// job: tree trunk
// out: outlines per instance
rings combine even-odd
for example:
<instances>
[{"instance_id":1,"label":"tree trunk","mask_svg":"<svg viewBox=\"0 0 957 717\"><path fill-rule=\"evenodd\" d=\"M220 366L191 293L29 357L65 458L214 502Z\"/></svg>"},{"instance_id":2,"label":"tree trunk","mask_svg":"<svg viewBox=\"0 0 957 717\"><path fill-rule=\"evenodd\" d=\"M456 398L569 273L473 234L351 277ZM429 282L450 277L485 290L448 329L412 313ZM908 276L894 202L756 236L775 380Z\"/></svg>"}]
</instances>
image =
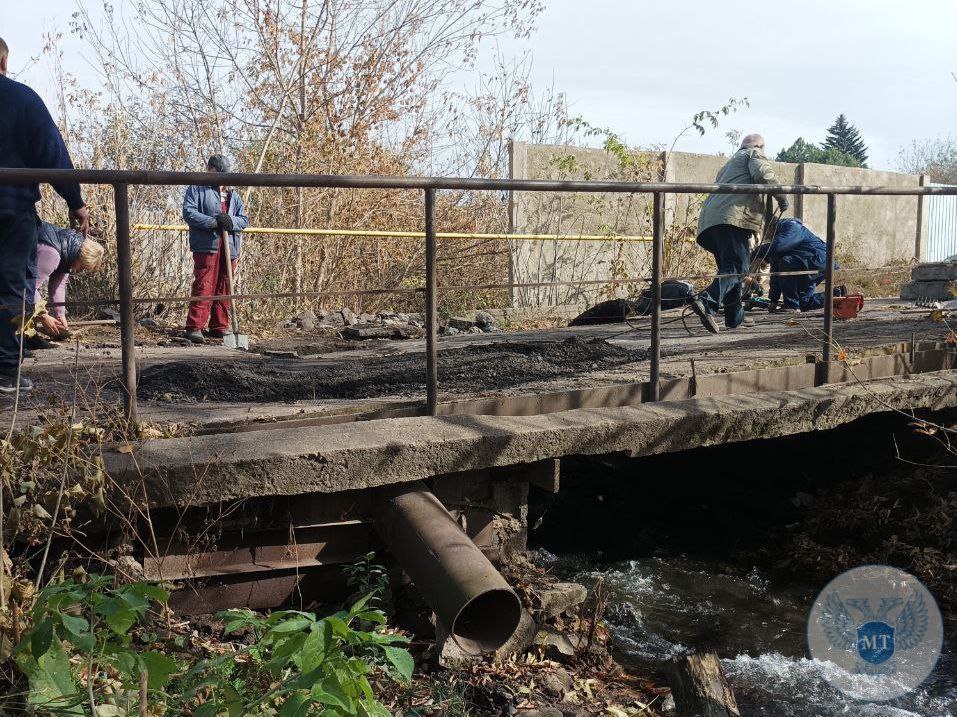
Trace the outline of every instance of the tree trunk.
<instances>
[{"instance_id":1,"label":"tree trunk","mask_svg":"<svg viewBox=\"0 0 957 717\"><path fill-rule=\"evenodd\" d=\"M675 659L667 664L666 672L677 712L680 717L741 717L735 698L716 654L708 653L701 655L693 655Z\"/></svg>"}]
</instances>

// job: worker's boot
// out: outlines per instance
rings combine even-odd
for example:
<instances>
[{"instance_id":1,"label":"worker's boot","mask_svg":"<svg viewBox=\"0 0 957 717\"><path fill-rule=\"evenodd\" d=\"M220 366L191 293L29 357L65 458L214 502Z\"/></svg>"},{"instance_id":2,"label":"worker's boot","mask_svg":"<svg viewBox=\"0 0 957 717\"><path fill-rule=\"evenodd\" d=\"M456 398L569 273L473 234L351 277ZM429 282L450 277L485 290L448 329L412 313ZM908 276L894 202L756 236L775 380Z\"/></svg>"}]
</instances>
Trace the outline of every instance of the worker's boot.
<instances>
[{"instance_id":1,"label":"worker's boot","mask_svg":"<svg viewBox=\"0 0 957 717\"><path fill-rule=\"evenodd\" d=\"M719 332L719 328L714 318L707 309L704 303L700 297L695 296L688 302L692 309L697 315L703 326L711 333L716 334Z\"/></svg>"},{"instance_id":2,"label":"worker's boot","mask_svg":"<svg viewBox=\"0 0 957 717\"><path fill-rule=\"evenodd\" d=\"M200 330L196 328L187 329L186 338L190 341L195 344L205 344L205 338Z\"/></svg>"},{"instance_id":3,"label":"worker's boot","mask_svg":"<svg viewBox=\"0 0 957 717\"><path fill-rule=\"evenodd\" d=\"M19 390L20 393L28 393L32 391L33 383L30 379L21 376L18 384L16 370L0 373L0 393L4 393L11 394L15 393Z\"/></svg>"},{"instance_id":4,"label":"worker's boot","mask_svg":"<svg viewBox=\"0 0 957 717\"><path fill-rule=\"evenodd\" d=\"M743 328L747 328L755 326L755 320L749 317L745 317L741 322L741 323L734 327L727 327L727 330L735 330Z\"/></svg>"}]
</instances>

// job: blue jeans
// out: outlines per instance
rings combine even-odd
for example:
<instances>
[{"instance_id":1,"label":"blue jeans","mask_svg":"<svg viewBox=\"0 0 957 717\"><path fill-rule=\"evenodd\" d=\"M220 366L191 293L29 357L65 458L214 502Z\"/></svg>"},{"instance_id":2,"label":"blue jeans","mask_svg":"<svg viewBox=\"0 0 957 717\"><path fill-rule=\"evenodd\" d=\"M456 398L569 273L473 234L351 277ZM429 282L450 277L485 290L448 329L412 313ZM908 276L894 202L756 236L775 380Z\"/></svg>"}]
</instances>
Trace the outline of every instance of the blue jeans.
<instances>
[{"instance_id":1,"label":"blue jeans","mask_svg":"<svg viewBox=\"0 0 957 717\"><path fill-rule=\"evenodd\" d=\"M24 296L26 297L26 313L32 315L37 275L37 248L39 221L35 212L17 212L13 213L0 213L0 372L8 374L17 371L20 354L20 337L13 322L19 318Z\"/></svg>"},{"instance_id":2,"label":"blue jeans","mask_svg":"<svg viewBox=\"0 0 957 717\"><path fill-rule=\"evenodd\" d=\"M714 255L718 274L746 274L750 264L750 245L751 231L730 225L717 225L707 229L698 236L697 243ZM701 297L709 312L717 315L723 306L726 327L733 328L739 326L744 319L744 309L742 301L742 281L740 277L715 278Z\"/></svg>"}]
</instances>

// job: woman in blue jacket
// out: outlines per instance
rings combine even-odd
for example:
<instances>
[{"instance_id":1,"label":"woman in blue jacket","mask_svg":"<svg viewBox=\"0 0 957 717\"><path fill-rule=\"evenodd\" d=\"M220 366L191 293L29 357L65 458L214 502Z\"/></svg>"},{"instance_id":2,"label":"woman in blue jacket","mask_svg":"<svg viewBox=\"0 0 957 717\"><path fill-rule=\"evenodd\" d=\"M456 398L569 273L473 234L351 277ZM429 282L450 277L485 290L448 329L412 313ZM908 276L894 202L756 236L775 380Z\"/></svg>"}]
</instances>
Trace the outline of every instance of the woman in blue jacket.
<instances>
[{"instance_id":1,"label":"woman in blue jacket","mask_svg":"<svg viewBox=\"0 0 957 717\"><path fill-rule=\"evenodd\" d=\"M229 293L225 260L221 247L223 232L227 237L234 276L237 269L240 246L240 232L249 226L243 203L238 193L222 185L206 186L193 185L186 188L183 204L183 218L189 227L189 242L194 261L194 279L191 291L191 297L225 295ZM199 299L190 303L186 322L187 336L193 343L203 343L205 339L203 333L208 321L210 338L222 338L229 324L230 301ZM212 155L207 164L207 172L229 172L230 164L222 155Z\"/></svg>"}]
</instances>

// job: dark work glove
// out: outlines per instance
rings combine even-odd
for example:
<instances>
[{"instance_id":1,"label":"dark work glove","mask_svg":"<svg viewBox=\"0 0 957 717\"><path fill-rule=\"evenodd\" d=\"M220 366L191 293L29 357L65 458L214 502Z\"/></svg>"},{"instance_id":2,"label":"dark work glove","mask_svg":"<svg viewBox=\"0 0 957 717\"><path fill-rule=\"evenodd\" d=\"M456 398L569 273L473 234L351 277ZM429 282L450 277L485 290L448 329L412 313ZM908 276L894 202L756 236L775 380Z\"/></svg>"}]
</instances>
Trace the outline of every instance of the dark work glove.
<instances>
[{"instance_id":1,"label":"dark work glove","mask_svg":"<svg viewBox=\"0 0 957 717\"><path fill-rule=\"evenodd\" d=\"M787 211L790 205L787 197L781 196L776 198L780 212L783 213Z\"/></svg>"},{"instance_id":2,"label":"dark work glove","mask_svg":"<svg viewBox=\"0 0 957 717\"><path fill-rule=\"evenodd\" d=\"M232 217L225 213L221 213L216 216L217 229L220 231L233 232L234 228Z\"/></svg>"}]
</instances>

